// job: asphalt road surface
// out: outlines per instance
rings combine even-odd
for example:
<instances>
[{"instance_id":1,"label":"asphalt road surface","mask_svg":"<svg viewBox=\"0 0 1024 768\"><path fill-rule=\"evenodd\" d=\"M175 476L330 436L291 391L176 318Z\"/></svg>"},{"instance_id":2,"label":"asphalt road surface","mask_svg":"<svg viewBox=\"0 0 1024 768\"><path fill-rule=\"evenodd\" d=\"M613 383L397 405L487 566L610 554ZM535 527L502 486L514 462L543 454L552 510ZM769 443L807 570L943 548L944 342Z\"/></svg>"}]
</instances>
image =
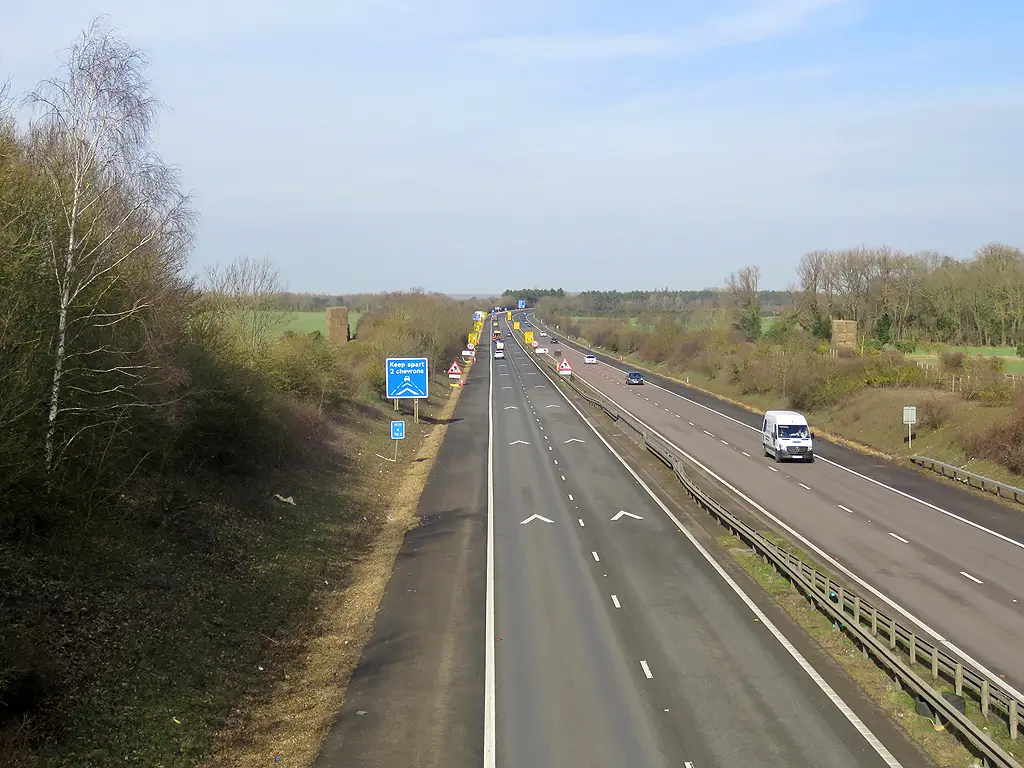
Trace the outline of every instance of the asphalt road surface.
<instances>
[{"instance_id":1,"label":"asphalt road surface","mask_svg":"<svg viewBox=\"0 0 1024 768\"><path fill-rule=\"evenodd\" d=\"M520 347L510 339L505 360L492 360L493 540L493 691L488 711L495 717L493 765L511 768L777 766L827 768L901 765L774 626L648 495Z\"/></svg>"},{"instance_id":2,"label":"asphalt road surface","mask_svg":"<svg viewBox=\"0 0 1024 768\"><path fill-rule=\"evenodd\" d=\"M373 635L348 686L345 703L322 748L315 768L480 768L483 742L484 620L487 504L487 441L489 373L486 359L472 368L418 507L421 525L406 536L375 621Z\"/></svg>"},{"instance_id":3,"label":"asphalt road surface","mask_svg":"<svg viewBox=\"0 0 1024 768\"><path fill-rule=\"evenodd\" d=\"M642 420L715 473L759 508L758 513L801 539L880 594L953 650L989 668L998 684L1020 689L1024 680L1024 657L1021 653L1024 622L1024 514L924 477L817 439L818 462L777 464L762 453L758 415L700 396L682 386L653 376L642 385L625 385L626 364L584 364L582 349L561 339L559 345L546 344L553 355L567 357L577 377Z\"/></svg>"}]
</instances>

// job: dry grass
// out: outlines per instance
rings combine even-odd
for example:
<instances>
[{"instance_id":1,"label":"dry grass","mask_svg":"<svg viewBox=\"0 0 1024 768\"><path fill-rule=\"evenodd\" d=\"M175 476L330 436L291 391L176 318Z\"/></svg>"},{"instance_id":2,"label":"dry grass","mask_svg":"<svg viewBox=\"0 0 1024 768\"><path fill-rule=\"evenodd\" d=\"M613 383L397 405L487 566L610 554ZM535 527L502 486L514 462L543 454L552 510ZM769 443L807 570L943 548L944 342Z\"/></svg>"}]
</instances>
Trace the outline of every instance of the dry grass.
<instances>
[{"instance_id":1,"label":"dry grass","mask_svg":"<svg viewBox=\"0 0 1024 768\"><path fill-rule=\"evenodd\" d=\"M215 768L270 764L278 757L287 760L287 765L296 768L313 765L324 738L344 700L346 686L359 661L362 649L371 637L375 615L384 594L405 535L417 522L417 506L462 390L454 389L439 414L439 424L433 427L416 454L416 460L409 463L371 550L354 568L348 586L325 593L318 607L319 619L294 662L283 673L268 697L233 717L219 735L211 757L204 765Z\"/></svg>"}]
</instances>

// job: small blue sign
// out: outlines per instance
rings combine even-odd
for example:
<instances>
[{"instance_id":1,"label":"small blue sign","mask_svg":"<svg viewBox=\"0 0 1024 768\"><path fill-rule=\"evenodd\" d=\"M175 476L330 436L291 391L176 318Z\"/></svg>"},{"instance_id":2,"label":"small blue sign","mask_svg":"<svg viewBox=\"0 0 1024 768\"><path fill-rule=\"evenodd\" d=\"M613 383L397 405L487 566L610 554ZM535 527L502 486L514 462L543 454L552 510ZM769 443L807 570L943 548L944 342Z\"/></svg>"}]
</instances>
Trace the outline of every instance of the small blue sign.
<instances>
[{"instance_id":1,"label":"small blue sign","mask_svg":"<svg viewBox=\"0 0 1024 768\"><path fill-rule=\"evenodd\" d=\"M427 358L389 358L385 360L386 378L386 399L426 399L428 395L428 374L429 370Z\"/></svg>"},{"instance_id":2,"label":"small blue sign","mask_svg":"<svg viewBox=\"0 0 1024 768\"><path fill-rule=\"evenodd\" d=\"M521 299L519 300L518 301L518 309L525 309L526 305L526 301L522 299Z\"/></svg>"},{"instance_id":3,"label":"small blue sign","mask_svg":"<svg viewBox=\"0 0 1024 768\"><path fill-rule=\"evenodd\" d=\"M396 440L403 440L405 437L405 421L391 421L391 439Z\"/></svg>"}]
</instances>

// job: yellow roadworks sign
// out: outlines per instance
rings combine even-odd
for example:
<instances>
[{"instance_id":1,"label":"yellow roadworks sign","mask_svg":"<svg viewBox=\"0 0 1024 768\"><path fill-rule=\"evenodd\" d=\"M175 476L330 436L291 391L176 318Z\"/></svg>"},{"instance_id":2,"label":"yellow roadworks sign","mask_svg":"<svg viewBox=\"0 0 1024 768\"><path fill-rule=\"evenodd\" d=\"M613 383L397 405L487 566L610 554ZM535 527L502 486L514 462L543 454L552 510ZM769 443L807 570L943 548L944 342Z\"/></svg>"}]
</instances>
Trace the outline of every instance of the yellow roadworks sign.
<instances>
[{"instance_id":1,"label":"yellow roadworks sign","mask_svg":"<svg viewBox=\"0 0 1024 768\"><path fill-rule=\"evenodd\" d=\"M512 318L512 312L507 310L506 317L507 320L511 320Z\"/></svg>"},{"instance_id":2,"label":"yellow roadworks sign","mask_svg":"<svg viewBox=\"0 0 1024 768\"><path fill-rule=\"evenodd\" d=\"M515 330L519 330L520 328L520 324L518 321L514 321L513 324L513 329Z\"/></svg>"},{"instance_id":3,"label":"yellow roadworks sign","mask_svg":"<svg viewBox=\"0 0 1024 768\"><path fill-rule=\"evenodd\" d=\"M468 334L468 343L475 345L479 344L479 334L475 332Z\"/></svg>"},{"instance_id":4,"label":"yellow roadworks sign","mask_svg":"<svg viewBox=\"0 0 1024 768\"><path fill-rule=\"evenodd\" d=\"M534 340L534 331L525 331L524 334L524 340L526 344L531 344Z\"/></svg>"}]
</instances>

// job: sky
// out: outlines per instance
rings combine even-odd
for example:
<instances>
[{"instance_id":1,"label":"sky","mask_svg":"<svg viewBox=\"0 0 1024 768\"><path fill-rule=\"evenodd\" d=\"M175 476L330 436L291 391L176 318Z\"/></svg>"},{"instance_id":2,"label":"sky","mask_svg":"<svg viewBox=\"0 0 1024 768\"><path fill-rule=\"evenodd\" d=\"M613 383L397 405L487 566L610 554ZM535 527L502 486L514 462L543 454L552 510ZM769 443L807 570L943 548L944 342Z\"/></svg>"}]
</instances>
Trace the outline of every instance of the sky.
<instances>
[{"instance_id":1,"label":"sky","mask_svg":"<svg viewBox=\"0 0 1024 768\"><path fill-rule=\"evenodd\" d=\"M478 0L183 0L162 4L122 0L52 0L6 8L0 71L21 94L55 71L58 54L96 14L107 14L120 33L149 54L152 89L165 105L154 146L178 168L199 217L191 268L197 272L240 256L272 259L290 290L346 293L421 288L460 294L485 294L522 286L569 289L710 288L744 265L759 265L764 288L786 288L801 254L812 249L885 245L909 251L936 250L964 258L989 241L1024 245L1024 59L1019 53L1024 7L1019 0Z\"/></svg>"}]
</instances>

